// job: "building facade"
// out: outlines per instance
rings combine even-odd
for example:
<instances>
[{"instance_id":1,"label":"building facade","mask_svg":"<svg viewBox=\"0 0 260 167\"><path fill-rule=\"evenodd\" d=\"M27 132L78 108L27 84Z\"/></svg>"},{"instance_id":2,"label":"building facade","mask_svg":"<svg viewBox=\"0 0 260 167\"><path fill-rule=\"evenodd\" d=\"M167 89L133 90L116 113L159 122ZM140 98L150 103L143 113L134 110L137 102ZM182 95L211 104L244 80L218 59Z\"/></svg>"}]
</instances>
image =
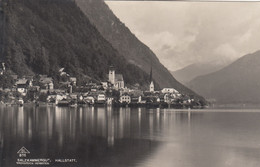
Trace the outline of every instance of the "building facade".
<instances>
[{"instance_id":1,"label":"building facade","mask_svg":"<svg viewBox=\"0 0 260 167\"><path fill-rule=\"evenodd\" d=\"M150 86L150 92L154 92L154 85L153 81L151 81Z\"/></svg>"},{"instance_id":2,"label":"building facade","mask_svg":"<svg viewBox=\"0 0 260 167\"><path fill-rule=\"evenodd\" d=\"M117 89L121 89L125 87L124 82L123 75L121 74L117 74L115 73L115 69L112 65L109 70L108 78L109 82L113 85L113 88Z\"/></svg>"}]
</instances>

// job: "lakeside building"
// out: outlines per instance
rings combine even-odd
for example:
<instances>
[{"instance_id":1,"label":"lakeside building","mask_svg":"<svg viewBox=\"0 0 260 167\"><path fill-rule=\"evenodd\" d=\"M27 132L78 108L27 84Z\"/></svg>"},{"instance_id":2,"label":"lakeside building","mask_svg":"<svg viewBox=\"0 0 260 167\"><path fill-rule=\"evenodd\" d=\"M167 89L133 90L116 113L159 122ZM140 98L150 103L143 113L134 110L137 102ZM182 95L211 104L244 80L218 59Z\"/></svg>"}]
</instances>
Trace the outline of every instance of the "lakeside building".
<instances>
[{"instance_id":1,"label":"lakeside building","mask_svg":"<svg viewBox=\"0 0 260 167\"><path fill-rule=\"evenodd\" d=\"M54 85L53 80L51 77L48 77L44 75L45 76L41 76L39 82L44 86L42 87L46 90L53 90L54 89Z\"/></svg>"},{"instance_id":2,"label":"lakeside building","mask_svg":"<svg viewBox=\"0 0 260 167\"><path fill-rule=\"evenodd\" d=\"M77 82L77 78L75 77L70 77L69 80L71 84L71 85L76 86Z\"/></svg>"},{"instance_id":3,"label":"lakeside building","mask_svg":"<svg viewBox=\"0 0 260 167\"><path fill-rule=\"evenodd\" d=\"M131 96L125 93L125 95L124 93L121 97L120 95L120 103L125 103L130 104L131 102Z\"/></svg>"},{"instance_id":4,"label":"lakeside building","mask_svg":"<svg viewBox=\"0 0 260 167\"><path fill-rule=\"evenodd\" d=\"M2 100L5 104L13 98L17 98L16 92L20 93L23 99L32 102L43 102L66 105L78 104L82 105L86 104L90 105L101 104L117 106L146 107L165 107L173 105L180 107L183 105L190 106L191 103L198 104L189 96L181 94L174 88L164 88L161 90L155 91L155 83L152 78L152 67L150 74L150 84L146 86L149 90L144 91L140 89L140 85L137 83L128 87L130 88L125 87L125 83L122 74L117 74L115 69L112 65L109 69L108 77L108 81L88 80L84 85L76 86L77 78L72 76L71 77L66 73L63 78L59 80L54 90L54 80L46 75L32 76L25 76L21 79L17 79L17 75L13 75L12 78L16 80L16 84L12 85L14 90L1 90L4 92L10 93L16 96L11 96ZM64 72L64 69L60 69L60 73Z\"/></svg>"},{"instance_id":5,"label":"lakeside building","mask_svg":"<svg viewBox=\"0 0 260 167\"><path fill-rule=\"evenodd\" d=\"M113 104L114 98L115 97L109 97L108 95L107 100L107 105L111 105L110 106Z\"/></svg>"},{"instance_id":6,"label":"lakeside building","mask_svg":"<svg viewBox=\"0 0 260 167\"><path fill-rule=\"evenodd\" d=\"M21 93L24 97L25 96L27 92L27 90L29 86L28 80L23 78L24 79L18 79L18 82L17 80L15 84L16 86L17 92Z\"/></svg>"},{"instance_id":7,"label":"lakeside building","mask_svg":"<svg viewBox=\"0 0 260 167\"><path fill-rule=\"evenodd\" d=\"M179 93L176 89L172 88L164 88L160 91L163 93L173 93L178 94Z\"/></svg>"}]
</instances>

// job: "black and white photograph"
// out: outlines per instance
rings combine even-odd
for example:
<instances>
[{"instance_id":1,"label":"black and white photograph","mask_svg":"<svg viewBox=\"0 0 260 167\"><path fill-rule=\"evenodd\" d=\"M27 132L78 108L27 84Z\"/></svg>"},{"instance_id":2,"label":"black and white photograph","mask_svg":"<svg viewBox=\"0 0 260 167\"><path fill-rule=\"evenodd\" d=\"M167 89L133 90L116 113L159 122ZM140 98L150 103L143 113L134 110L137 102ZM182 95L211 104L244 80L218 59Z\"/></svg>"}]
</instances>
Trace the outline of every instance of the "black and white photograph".
<instances>
[{"instance_id":1,"label":"black and white photograph","mask_svg":"<svg viewBox=\"0 0 260 167\"><path fill-rule=\"evenodd\" d=\"M38 0L0 0L0 167L260 167L260 162L260 1L167 0Z\"/></svg>"}]
</instances>

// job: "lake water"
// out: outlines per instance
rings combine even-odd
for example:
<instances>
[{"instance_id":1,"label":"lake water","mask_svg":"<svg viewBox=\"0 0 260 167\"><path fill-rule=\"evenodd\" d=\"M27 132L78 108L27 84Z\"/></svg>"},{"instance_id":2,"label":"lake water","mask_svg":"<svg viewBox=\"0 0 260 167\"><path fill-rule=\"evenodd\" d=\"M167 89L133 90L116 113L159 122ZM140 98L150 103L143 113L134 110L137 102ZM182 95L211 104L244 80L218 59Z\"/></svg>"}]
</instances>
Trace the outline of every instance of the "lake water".
<instances>
[{"instance_id":1,"label":"lake water","mask_svg":"<svg viewBox=\"0 0 260 167\"><path fill-rule=\"evenodd\" d=\"M170 167L260 167L260 110L184 110L160 109L101 108L94 108L90 107L82 108L34 107L0 107L0 167L7 167L25 166L78 167ZM48 165L17 165L18 162L32 161L50 164ZM23 146L29 151L22 154L17 153Z\"/></svg>"}]
</instances>

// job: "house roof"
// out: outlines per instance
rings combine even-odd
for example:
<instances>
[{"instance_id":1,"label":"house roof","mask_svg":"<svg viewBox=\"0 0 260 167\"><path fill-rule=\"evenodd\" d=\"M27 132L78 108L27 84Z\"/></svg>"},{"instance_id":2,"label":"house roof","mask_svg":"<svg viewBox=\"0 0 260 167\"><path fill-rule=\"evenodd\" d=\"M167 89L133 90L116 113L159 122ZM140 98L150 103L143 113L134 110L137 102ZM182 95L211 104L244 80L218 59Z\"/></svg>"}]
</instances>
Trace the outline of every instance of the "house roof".
<instances>
[{"instance_id":1,"label":"house roof","mask_svg":"<svg viewBox=\"0 0 260 167\"><path fill-rule=\"evenodd\" d=\"M33 80L33 77L35 76L31 75L26 75L22 77L28 80Z\"/></svg>"},{"instance_id":2,"label":"house roof","mask_svg":"<svg viewBox=\"0 0 260 167\"><path fill-rule=\"evenodd\" d=\"M123 93L121 96L121 97L124 96L131 96L127 93Z\"/></svg>"},{"instance_id":3,"label":"house roof","mask_svg":"<svg viewBox=\"0 0 260 167\"><path fill-rule=\"evenodd\" d=\"M124 81L123 76L122 74L116 74L115 76L115 80L118 81Z\"/></svg>"},{"instance_id":4,"label":"house roof","mask_svg":"<svg viewBox=\"0 0 260 167\"><path fill-rule=\"evenodd\" d=\"M53 81L54 80L50 77L45 77L47 78L44 77L42 78L40 78L40 82L46 84L52 83Z\"/></svg>"},{"instance_id":5,"label":"house roof","mask_svg":"<svg viewBox=\"0 0 260 167\"><path fill-rule=\"evenodd\" d=\"M70 77L70 81L76 82L77 81L76 77Z\"/></svg>"},{"instance_id":6,"label":"house roof","mask_svg":"<svg viewBox=\"0 0 260 167\"><path fill-rule=\"evenodd\" d=\"M23 85L27 84L27 79L19 79L16 83L16 85Z\"/></svg>"}]
</instances>

